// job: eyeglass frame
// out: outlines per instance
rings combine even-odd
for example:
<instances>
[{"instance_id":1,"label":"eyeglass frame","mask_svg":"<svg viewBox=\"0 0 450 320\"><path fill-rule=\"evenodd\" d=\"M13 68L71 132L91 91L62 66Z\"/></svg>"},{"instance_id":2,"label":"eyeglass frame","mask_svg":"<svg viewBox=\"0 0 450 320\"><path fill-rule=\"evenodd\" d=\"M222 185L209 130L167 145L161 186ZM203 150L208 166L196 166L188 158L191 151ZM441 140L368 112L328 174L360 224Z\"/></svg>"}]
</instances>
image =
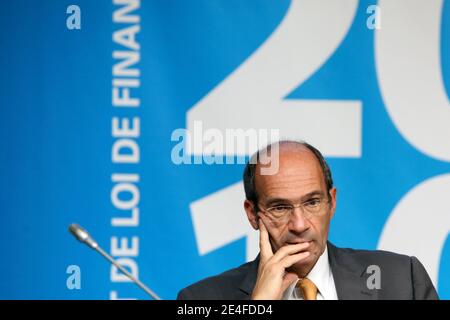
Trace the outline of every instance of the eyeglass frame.
<instances>
[{"instance_id":1,"label":"eyeglass frame","mask_svg":"<svg viewBox=\"0 0 450 320\"><path fill-rule=\"evenodd\" d=\"M277 204L265 209L258 203L254 206L255 213L262 212L266 214L270 218L279 221L281 221L285 216L275 217L269 210L278 206L291 207L289 212L285 215L290 218L285 221L290 220L294 213L296 208L300 208L300 210L306 219L309 219L314 216L319 216L322 214L316 214L322 212L323 214L324 204L331 204L331 198L329 193L328 196L320 195L321 202L321 208L317 212L317 213L312 213L306 209L305 210L304 204L314 199L312 198L307 200L302 203L296 204L288 203L290 204Z\"/></svg>"}]
</instances>

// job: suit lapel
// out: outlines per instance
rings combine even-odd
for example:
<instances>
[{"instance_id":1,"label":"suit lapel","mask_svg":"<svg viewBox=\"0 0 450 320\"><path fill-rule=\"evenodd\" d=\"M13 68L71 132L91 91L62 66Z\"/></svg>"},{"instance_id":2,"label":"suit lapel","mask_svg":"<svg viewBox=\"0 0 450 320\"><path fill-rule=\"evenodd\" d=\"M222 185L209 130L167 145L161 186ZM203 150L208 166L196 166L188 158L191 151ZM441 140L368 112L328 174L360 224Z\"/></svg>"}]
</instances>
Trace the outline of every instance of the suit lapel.
<instances>
[{"instance_id":1,"label":"suit lapel","mask_svg":"<svg viewBox=\"0 0 450 320\"><path fill-rule=\"evenodd\" d=\"M256 283L260 255L259 257L259 253L258 255L255 260L254 260L250 263L249 270L246 274L239 288L249 299Z\"/></svg>"},{"instance_id":2,"label":"suit lapel","mask_svg":"<svg viewBox=\"0 0 450 320\"><path fill-rule=\"evenodd\" d=\"M367 286L367 281L368 275L366 272L365 266L359 264L347 253L343 250L336 247L329 242L328 243L328 249L330 265L335 283L337 294L339 300L376 300L378 297L378 290L370 290Z\"/></svg>"}]
</instances>

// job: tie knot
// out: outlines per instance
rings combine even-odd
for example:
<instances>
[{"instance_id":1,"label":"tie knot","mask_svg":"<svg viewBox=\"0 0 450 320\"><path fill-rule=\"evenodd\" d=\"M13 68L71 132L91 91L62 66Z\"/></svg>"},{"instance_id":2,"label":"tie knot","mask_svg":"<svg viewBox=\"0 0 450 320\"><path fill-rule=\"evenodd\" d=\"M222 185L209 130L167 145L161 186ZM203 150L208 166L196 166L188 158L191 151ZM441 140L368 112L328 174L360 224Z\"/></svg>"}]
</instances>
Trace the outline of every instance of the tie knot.
<instances>
[{"instance_id":1,"label":"tie knot","mask_svg":"<svg viewBox=\"0 0 450 320\"><path fill-rule=\"evenodd\" d=\"M304 300L316 300L317 298L317 292L318 290L315 284L309 279L307 278L303 278L305 279L300 279L297 283L297 287L301 289L302 291Z\"/></svg>"}]
</instances>

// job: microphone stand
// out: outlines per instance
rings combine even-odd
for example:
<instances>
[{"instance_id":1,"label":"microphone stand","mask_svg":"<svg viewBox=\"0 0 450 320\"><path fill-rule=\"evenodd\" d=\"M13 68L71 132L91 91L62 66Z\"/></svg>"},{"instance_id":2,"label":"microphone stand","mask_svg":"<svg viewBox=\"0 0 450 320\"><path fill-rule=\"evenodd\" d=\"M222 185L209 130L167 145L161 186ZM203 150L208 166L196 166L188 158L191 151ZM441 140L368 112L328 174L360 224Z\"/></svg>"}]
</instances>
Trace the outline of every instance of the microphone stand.
<instances>
[{"instance_id":1,"label":"microphone stand","mask_svg":"<svg viewBox=\"0 0 450 320\"><path fill-rule=\"evenodd\" d=\"M154 299L157 300L161 300L159 296L155 293L138 279L136 278L122 266L118 263L106 252L101 248L95 240L91 237L87 231L80 226L76 224L70 224L69 229L70 233L78 240L96 251L100 254L107 260L116 267L137 285Z\"/></svg>"}]
</instances>

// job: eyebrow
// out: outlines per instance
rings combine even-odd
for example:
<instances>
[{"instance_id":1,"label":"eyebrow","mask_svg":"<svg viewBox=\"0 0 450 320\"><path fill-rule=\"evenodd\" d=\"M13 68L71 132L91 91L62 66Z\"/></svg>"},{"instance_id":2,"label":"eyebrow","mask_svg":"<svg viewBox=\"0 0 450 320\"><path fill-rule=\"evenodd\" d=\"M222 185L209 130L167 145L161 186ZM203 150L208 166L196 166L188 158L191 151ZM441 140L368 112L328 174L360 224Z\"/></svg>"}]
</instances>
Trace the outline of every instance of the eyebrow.
<instances>
[{"instance_id":1,"label":"eyebrow","mask_svg":"<svg viewBox=\"0 0 450 320\"><path fill-rule=\"evenodd\" d=\"M300 202L303 202L315 196L324 196L324 194L323 192L319 190L315 190L306 194L301 197ZM266 203L266 206L275 205L273 204L282 203L290 203L292 202L287 199L281 198L269 198Z\"/></svg>"}]
</instances>

